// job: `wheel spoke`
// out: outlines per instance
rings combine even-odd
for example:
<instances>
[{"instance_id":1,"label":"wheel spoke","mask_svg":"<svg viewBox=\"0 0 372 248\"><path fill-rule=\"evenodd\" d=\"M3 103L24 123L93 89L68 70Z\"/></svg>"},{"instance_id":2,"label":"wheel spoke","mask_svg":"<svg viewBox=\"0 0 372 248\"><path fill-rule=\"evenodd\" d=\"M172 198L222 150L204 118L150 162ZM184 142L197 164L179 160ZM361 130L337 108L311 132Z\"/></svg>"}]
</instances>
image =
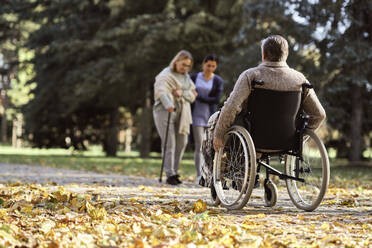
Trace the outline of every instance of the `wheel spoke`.
<instances>
[{"instance_id":1,"label":"wheel spoke","mask_svg":"<svg viewBox=\"0 0 372 248\"><path fill-rule=\"evenodd\" d=\"M238 130L231 129L225 137L225 146L221 151L216 154L214 169L215 182L215 187L218 197L221 201L221 204L226 207L232 209L239 209L243 207L248 200L252 189L248 190L248 179L251 172L251 168L255 168L255 166L249 166L250 160L254 150L254 146L247 131L242 130L241 127L233 126ZM247 146L246 138L250 140L250 146Z\"/></svg>"},{"instance_id":2,"label":"wheel spoke","mask_svg":"<svg viewBox=\"0 0 372 248\"><path fill-rule=\"evenodd\" d=\"M308 136L303 146L303 160L299 166L299 178L303 178L305 182L290 180L286 180L288 192L293 203L298 207L305 210L310 211L314 210L320 203L323 198L328 185L329 177L329 166L328 157L325 149L319 138L311 131L307 131ZM293 156L288 156L286 162L286 172L292 176L296 176L296 162L297 158Z\"/></svg>"}]
</instances>

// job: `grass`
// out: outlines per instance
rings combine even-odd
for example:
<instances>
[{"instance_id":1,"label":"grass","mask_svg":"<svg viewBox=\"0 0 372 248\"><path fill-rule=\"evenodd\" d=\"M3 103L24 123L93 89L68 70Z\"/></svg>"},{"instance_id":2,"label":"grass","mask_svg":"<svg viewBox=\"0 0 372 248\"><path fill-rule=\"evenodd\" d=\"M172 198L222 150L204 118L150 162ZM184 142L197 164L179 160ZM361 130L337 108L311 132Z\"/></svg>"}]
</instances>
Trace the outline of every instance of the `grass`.
<instances>
[{"instance_id":1,"label":"grass","mask_svg":"<svg viewBox=\"0 0 372 248\"><path fill-rule=\"evenodd\" d=\"M144 159L140 158L138 152L125 153L123 152L118 152L118 157L105 157L101 147L97 146L90 147L88 151L78 152L72 150L60 149L48 149L26 148L17 149L4 145L0 147L0 163L15 164L41 165L58 168L71 169L104 173L113 173L127 175L133 175L149 177L158 177L160 172L161 162L161 155L158 153L151 153L150 158ZM355 181L359 184L372 185L372 165L371 161L367 162L362 165L357 165L349 166L347 160L336 159L334 158L330 160L331 166L331 184L338 185L343 185L347 181ZM193 157L193 153L186 153L182 161L179 174L180 173L184 179L185 177L189 180L194 180L195 176L195 171ZM277 167L274 160L274 166L282 171L282 166Z\"/></svg>"},{"instance_id":2,"label":"grass","mask_svg":"<svg viewBox=\"0 0 372 248\"><path fill-rule=\"evenodd\" d=\"M71 169L86 171L90 171L102 173L114 173L128 175L133 175L149 177L158 177L160 173L161 161L161 155L157 153L151 153L150 158L144 159L140 158L138 152L133 152L129 153L119 152L117 157L105 157L104 153L100 147L96 146L90 147L89 151L77 152L72 150L60 149L48 149L26 148L16 149L9 146L0 146L0 163L15 164L41 165L58 168ZM192 154L185 154L185 155L180 168L180 174L192 180L195 173L194 164L192 158Z\"/></svg>"}]
</instances>

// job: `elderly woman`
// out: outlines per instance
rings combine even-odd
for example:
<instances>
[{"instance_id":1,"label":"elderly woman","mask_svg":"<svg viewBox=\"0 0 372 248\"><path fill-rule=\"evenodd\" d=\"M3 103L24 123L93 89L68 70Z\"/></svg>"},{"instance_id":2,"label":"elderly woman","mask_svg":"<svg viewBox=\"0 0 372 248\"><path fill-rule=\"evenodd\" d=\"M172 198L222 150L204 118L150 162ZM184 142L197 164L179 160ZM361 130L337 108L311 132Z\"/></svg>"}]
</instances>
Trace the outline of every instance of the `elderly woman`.
<instances>
[{"instance_id":1,"label":"elderly woman","mask_svg":"<svg viewBox=\"0 0 372 248\"><path fill-rule=\"evenodd\" d=\"M192 66L193 62L192 56L188 51L182 50L173 58L169 66L162 70L155 78L154 91L154 96L155 102L153 112L156 127L162 142L162 147L164 162L164 170L167 176L166 183L173 185L182 183L177 172L187 143L187 138L190 131L190 126L192 122L191 108L190 103L194 102L197 95L194 84L190 78L188 72ZM169 125L167 141L166 147L164 147L164 142L166 138L167 126ZM168 123L168 114L170 118Z\"/></svg>"}]
</instances>

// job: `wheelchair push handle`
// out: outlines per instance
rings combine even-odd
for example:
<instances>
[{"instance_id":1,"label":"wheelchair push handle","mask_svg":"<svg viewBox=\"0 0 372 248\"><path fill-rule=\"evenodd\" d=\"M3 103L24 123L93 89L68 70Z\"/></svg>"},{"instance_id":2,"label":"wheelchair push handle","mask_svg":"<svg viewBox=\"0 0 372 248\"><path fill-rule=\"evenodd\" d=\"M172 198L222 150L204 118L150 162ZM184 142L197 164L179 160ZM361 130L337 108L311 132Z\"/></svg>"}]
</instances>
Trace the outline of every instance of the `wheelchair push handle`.
<instances>
[{"instance_id":1,"label":"wheelchair push handle","mask_svg":"<svg viewBox=\"0 0 372 248\"><path fill-rule=\"evenodd\" d=\"M302 84L302 90L304 91L306 89L313 89L313 85L308 82L306 82Z\"/></svg>"},{"instance_id":2,"label":"wheelchair push handle","mask_svg":"<svg viewBox=\"0 0 372 248\"><path fill-rule=\"evenodd\" d=\"M252 80L251 84L253 89L254 88L255 88L256 85L263 86L264 85L264 81L262 80Z\"/></svg>"}]
</instances>

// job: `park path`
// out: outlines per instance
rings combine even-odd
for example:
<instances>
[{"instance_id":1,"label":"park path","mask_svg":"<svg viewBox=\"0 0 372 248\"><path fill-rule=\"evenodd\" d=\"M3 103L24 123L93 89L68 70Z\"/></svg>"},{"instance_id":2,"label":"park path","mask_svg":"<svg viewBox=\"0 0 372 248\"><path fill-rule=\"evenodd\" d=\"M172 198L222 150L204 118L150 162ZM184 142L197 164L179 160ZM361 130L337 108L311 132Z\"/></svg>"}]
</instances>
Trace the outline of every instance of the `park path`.
<instances>
[{"instance_id":1,"label":"park path","mask_svg":"<svg viewBox=\"0 0 372 248\"><path fill-rule=\"evenodd\" d=\"M208 206L209 214L219 216L204 221L223 221L218 223L223 226L226 221L231 225L235 226L236 232L245 228L252 230L257 240L261 240L259 247L264 247L262 240L276 245L272 247L301 247L300 243L307 247L367 247L372 248L372 189L367 189L362 192L341 188L334 187L329 189L322 205L313 212L305 212L293 206L287 194L286 189L283 184L279 184L279 193L278 202L274 208L268 208L264 206L262 187L254 190L246 207L237 211L228 211L223 208ZM109 206L123 206L123 213L131 218L142 221L146 216L134 214L138 211L145 212L147 208L173 212L182 209L190 209L197 200L209 201L209 189L202 187L190 182L185 182L177 187L159 183L156 179L127 175L107 174L52 168L44 166L28 165L16 165L0 164L0 190L5 183L13 182L28 183L41 183L42 187L50 191L56 191L61 184L69 192L99 196L100 200ZM190 212L184 212L188 222L195 221L195 216ZM150 225L161 225L157 222Z\"/></svg>"},{"instance_id":2,"label":"park path","mask_svg":"<svg viewBox=\"0 0 372 248\"><path fill-rule=\"evenodd\" d=\"M163 178L163 183L159 183L158 179L141 177L130 175L106 174L74 170L53 168L51 167L34 165L6 164L0 163L0 183L16 183L14 182L48 184L52 186L64 185L68 189L77 193L81 193L97 191L102 193L102 197L106 197L109 195L115 195L119 197L130 198L137 197L146 197L150 200L154 194L169 192L176 192L172 198L190 199L204 199L209 197L209 190L190 182L184 182L179 186L171 186L164 183L165 178Z\"/></svg>"},{"instance_id":3,"label":"park path","mask_svg":"<svg viewBox=\"0 0 372 248\"><path fill-rule=\"evenodd\" d=\"M15 182L49 184L51 187L60 185L64 185L68 190L78 193L100 193L102 198L110 197L125 198L129 198L140 197L141 199L150 201L154 199L167 201L170 200L195 201L199 199L208 202L210 198L210 192L208 188L202 187L192 182L184 182L180 185L176 186L171 186L164 183L159 183L157 178L148 178L130 175L106 174L74 170L54 168L45 166L13 164L0 164L0 183L13 183ZM250 205L257 207L263 207L263 189L255 189L250 200ZM279 203L278 207L293 208L287 193L279 188ZM156 197L162 194L160 198Z\"/></svg>"},{"instance_id":4,"label":"park path","mask_svg":"<svg viewBox=\"0 0 372 248\"><path fill-rule=\"evenodd\" d=\"M0 163L0 183L15 182L49 184L51 188L56 186L63 185L69 190L76 193L96 193L100 194L101 198L115 198L119 199L132 198L139 198L145 201L167 201L171 200L190 201L195 201L200 199L209 203L210 197L210 192L208 188L202 187L191 182L184 182L180 185L176 186L171 186L164 183L159 183L157 178L148 178L130 175L106 174L74 170L53 168L51 167L34 165L6 164ZM292 204L282 181L281 181L278 188L278 204L273 208L268 208L264 207L263 191L262 187L254 190L246 208L252 208L261 212L278 214L285 212L292 213L304 211L295 208ZM366 207L372 207L372 202L368 199L359 199L358 203L361 207L348 208L338 205L328 205L320 206L314 214L354 214L363 213ZM327 195L323 201L334 201L336 196ZM234 211L234 213L239 213L239 211Z\"/></svg>"}]
</instances>

